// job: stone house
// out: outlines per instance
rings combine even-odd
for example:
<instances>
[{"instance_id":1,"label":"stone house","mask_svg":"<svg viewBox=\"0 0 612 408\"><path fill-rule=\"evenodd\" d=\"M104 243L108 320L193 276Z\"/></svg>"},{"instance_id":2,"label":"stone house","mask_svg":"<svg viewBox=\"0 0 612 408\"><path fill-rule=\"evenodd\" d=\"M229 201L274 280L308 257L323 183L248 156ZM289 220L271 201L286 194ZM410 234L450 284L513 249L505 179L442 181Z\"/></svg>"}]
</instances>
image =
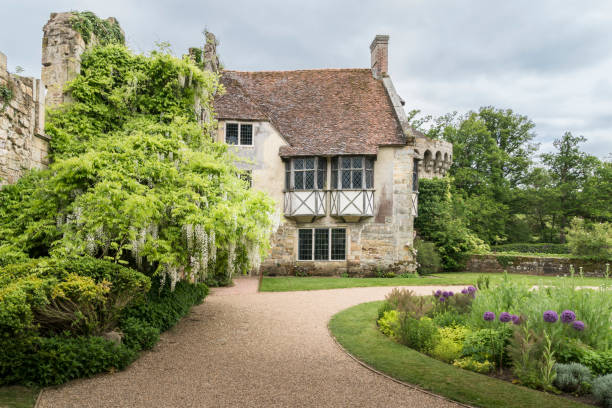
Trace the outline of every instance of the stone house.
<instances>
[{"instance_id":1,"label":"stone house","mask_svg":"<svg viewBox=\"0 0 612 408\"><path fill-rule=\"evenodd\" d=\"M272 275L307 274L332 274L367 275L379 270L391 270L400 273L414 269L413 222L418 213L418 179L445 175L452 161L452 144L430 140L409 126L403 106L404 102L397 93L388 74L388 35L376 35L370 46L372 67L363 69L328 69L246 72L223 70L220 79L227 92L216 98L214 105L218 120L217 141L229 144L236 154L249 160L238 164L250 178L252 187L266 192L276 201L280 222L277 231L273 234L271 251L261 266L261 271Z\"/></svg>"}]
</instances>

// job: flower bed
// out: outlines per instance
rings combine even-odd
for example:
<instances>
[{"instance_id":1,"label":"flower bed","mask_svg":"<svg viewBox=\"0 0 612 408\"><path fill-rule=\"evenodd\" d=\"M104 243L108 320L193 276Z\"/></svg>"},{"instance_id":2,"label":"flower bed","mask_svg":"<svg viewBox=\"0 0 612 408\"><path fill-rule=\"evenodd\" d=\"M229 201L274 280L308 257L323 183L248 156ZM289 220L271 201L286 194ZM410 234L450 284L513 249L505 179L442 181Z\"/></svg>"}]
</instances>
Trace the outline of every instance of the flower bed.
<instances>
[{"instance_id":1,"label":"flower bed","mask_svg":"<svg viewBox=\"0 0 612 408\"><path fill-rule=\"evenodd\" d=\"M548 287L534 290L505 278L501 285L492 288L468 286L459 293L437 291L426 297L415 296L411 291L394 289L387 297L378 312L378 327L381 332L402 344L457 367L502 378L535 389L578 396L589 401L596 401L607 407L612 407L612 292L605 286L595 290L588 289L576 290L575 280L569 280L557 287Z\"/></svg>"}]
</instances>

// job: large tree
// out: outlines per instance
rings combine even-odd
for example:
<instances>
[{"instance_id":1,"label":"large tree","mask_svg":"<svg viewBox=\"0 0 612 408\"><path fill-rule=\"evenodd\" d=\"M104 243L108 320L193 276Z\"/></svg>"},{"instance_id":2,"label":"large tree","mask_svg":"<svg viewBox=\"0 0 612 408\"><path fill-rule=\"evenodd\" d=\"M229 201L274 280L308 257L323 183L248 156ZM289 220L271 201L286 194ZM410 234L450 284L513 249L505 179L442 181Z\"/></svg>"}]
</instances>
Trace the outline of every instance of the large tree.
<instances>
[{"instance_id":1,"label":"large tree","mask_svg":"<svg viewBox=\"0 0 612 408\"><path fill-rule=\"evenodd\" d=\"M554 141L555 152L541 155L542 161L548 168L553 181L555 200L560 203L558 207L559 223L559 239L561 243L565 243L565 231L571 217L580 214L582 202L580 193L583 189L598 162L597 158L580 150L580 144L585 142L586 138L582 136L575 136L570 132L566 132L561 138Z\"/></svg>"}]
</instances>

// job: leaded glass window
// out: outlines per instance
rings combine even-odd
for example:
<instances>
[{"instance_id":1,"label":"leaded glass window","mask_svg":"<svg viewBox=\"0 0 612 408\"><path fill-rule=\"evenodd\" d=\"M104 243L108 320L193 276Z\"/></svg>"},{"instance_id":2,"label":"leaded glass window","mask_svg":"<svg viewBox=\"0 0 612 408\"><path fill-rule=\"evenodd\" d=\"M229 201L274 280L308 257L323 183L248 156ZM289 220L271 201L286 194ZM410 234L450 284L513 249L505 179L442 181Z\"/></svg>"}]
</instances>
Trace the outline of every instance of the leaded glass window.
<instances>
[{"instance_id":1,"label":"leaded glass window","mask_svg":"<svg viewBox=\"0 0 612 408\"><path fill-rule=\"evenodd\" d=\"M361 156L341 156L332 158L332 164L331 185L333 189L369 189L374 188L374 162L373 158Z\"/></svg>"},{"instance_id":2,"label":"leaded glass window","mask_svg":"<svg viewBox=\"0 0 612 408\"><path fill-rule=\"evenodd\" d=\"M414 159L413 164L412 184L412 191L417 193L418 189L419 169L418 167L419 163L417 159Z\"/></svg>"},{"instance_id":3,"label":"leaded glass window","mask_svg":"<svg viewBox=\"0 0 612 408\"><path fill-rule=\"evenodd\" d=\"M253 145L253 125L248 123L225 123L225 140L227 144L249 146Z\"/></svg>"},{"instance_id":4,"label":"leaded glass window","mask_svg":"<svg viewBox=\"0 0 612 408\"><path fill-rule=\"evenodd\" d=\"M323 261L334 260L346 260L346 229L342 228L309 228L307 229L299 229L298 238L298 260L319 260Z\"/></svg>"},{"instance_id":5,"label":"leaded glass window","mask_svg":"<svg viewBox=\"0 0 612 408\"><path fill-rule=\"evenodd\" d=\"M326 175L327 159L320 157L298 157L286 162L286 189L305 190L324 189L326 184Z\"/></svg>"}]
</instances>

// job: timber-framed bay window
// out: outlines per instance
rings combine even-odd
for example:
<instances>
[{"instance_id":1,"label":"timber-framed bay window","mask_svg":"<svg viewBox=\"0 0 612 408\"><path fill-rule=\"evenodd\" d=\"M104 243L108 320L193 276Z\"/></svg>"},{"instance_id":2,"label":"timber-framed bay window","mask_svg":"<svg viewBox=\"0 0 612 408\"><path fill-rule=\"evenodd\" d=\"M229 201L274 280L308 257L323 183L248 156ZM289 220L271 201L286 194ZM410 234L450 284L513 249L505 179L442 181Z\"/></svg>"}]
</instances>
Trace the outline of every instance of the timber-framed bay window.
<instances>
[{"instance_id":1,"label":"timber-framed bay window","mask_svg":"<svg viewBox=\"0 0 612 408\"><path fill-rule=\"evenodd\" d=\"M325 261L346 260L346 228L303 228L298 230L298 260L303 261Z\"/></svg>"},{"instance_id":2,"label":"timber-framed bay window","mask_svg":"<svg viewBox=\"0 0 612 408\"><path fill-rule=\"evenodd\" d=\"M332 189L344 190L353 189L370 189L374 188L374 160L366 156L341 156L332 158L331 171L331 185Z\"/></svg>"},{"instance_id":3,"label":"timber-framed bay window","mask_svg":"<svg viewBox=\"0 0 612 408\"><path fill-rule=\"evenodd\" d=\"M297 157L285 162L285 186L287 191L296 190L322 190L326 188L327 165L327 158L323 157Z\"/></svg>"}]
</instances>

